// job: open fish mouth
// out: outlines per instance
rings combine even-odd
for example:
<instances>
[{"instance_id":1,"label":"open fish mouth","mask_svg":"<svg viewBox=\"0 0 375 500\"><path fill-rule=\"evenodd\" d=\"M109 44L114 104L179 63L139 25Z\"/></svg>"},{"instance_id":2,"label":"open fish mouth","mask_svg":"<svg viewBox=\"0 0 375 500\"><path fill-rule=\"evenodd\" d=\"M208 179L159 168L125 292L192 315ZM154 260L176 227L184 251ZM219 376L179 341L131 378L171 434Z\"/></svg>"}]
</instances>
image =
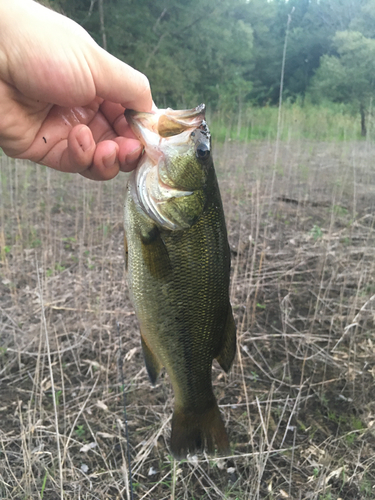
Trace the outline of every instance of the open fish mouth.
<instances>
[{"instance_id":1,"label":"open fish mouth","mask_svg":"<svg viewBox=\"0 0 375 500\"><path fill-rule=\"evenodd\" d=\"M155 113L139 112L127 109L125 112L126 119L135 134L142 144L146 147L151 140L150 132L159 135L160 138L165 138L175 136L190 129L194 129L200 127L205 118L205 104L201 104L195 108L187 110L174 110L170 108L157 110Z\"/></svg>"},{"instance_id":2,"label":"open fish mouth","mask_svg":"<svg viewBox=\"0 0 375 500\"><path fill-rule=\"evenodd\" d=\"M134 186L138 201L143 211L153 219L159 225L170 230L177 230L184 229L190 225L190 219L184 221L180 210L177 219L166 209L166 205L176 199L191 196L197 188L192 184L187 184L178 180L181 176L177 175L178 167L175 166L175 159L194 154L195 149L193 137L197 129L202 130L209 144L210 137L205 120L205 105L201 104L195 108L187 110L162 109L153 113L125 110L125 117L132 130L144 147L144 151L134 174L135 178Z\"/></svg>"}]
</instances>

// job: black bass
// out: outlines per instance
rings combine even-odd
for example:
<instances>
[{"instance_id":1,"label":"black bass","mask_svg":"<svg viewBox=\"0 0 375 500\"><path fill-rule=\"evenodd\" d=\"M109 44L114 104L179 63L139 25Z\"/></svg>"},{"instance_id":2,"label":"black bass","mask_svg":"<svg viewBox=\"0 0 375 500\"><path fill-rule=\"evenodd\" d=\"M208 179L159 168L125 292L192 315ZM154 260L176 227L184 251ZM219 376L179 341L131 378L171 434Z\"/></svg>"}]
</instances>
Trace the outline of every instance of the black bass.
<instances>
[{"instance_id":1,"label":"black bass","mask_svg":"<svg viewBox=\"0 0 375 500\"><path fill-rule=\"evenodd\" d=\"M165 367L173 387L175 398L170 447L174 456L179 459L204 447L210 454L217 450L220 454L229 452L229 441L212 388L211 375L212 362L215 357L223 369L228 372L234 359L236 348L236 330L229 298L230 253L221 198L212 159L210 132L204 119L205 106L201 105L192 110L176 111L168 109L150 113L126 111L125 116L133 131L144 146L144 153L136 169L131 175L128 183L125 204L125 241L127 260L128 283L132 302L140 325L142 347L146 366L151 382L155 383L161 368Z\"/></svg>"}]
</instances>

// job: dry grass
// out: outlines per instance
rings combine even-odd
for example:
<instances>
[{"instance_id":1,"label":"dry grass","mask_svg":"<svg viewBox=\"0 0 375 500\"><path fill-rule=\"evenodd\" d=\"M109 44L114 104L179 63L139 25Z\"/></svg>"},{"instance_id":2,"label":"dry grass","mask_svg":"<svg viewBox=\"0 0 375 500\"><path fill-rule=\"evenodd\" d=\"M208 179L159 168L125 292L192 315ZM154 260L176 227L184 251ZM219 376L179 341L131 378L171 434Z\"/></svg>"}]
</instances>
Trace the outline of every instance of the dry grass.
<instances>
[{"instance_id":1,"label":"dry grass","mask_svg":"<svg viewBox=\"0 0 375 500\"><path fill-rule=\"evenodd\" d=\"M232 301L238 327L238 356L228 378L216 364L213 370L214 387L231 437L232 456L213 460L200 456L177 464L167 453L173 393L164 376L154 389L149 383L142 361L137 323L127 296L123 262L122 205L126 176L102 185L1 157L0 226L0 499L127 499L129 492L119 359L123 357L135 499L372 499L375 495L375 147L367 143L281 143L274 169L274 144L266 142L216 145L216 165L224 202L232 251Z\"/></svg>"}]
</instances>

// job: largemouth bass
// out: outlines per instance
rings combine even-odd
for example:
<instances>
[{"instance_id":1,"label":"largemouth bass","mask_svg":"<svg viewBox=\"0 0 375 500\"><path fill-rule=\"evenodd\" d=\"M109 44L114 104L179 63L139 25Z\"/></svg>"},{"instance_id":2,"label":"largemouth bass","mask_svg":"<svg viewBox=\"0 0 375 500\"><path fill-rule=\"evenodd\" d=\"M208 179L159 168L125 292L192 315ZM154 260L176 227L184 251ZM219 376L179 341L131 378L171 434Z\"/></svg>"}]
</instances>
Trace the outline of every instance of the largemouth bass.
<instances>
[{"instance_id":1,"label":"largemouth bass","mask_svg":"<svg viewBox=\"0 0 375 500\"><path fill-rule=\"evenodd\" d=\"M210 133L204 118L205 106L201 105L192 110L176 111L168 109L150 113L126 111L125 116L133 131L144 146L144 153L136 169L131 175L128 183L125 204L125 245L127 249L127 270L130 295L140 326L142 347L146 366L151 382L155 383L161 368L165 367L172 384L175 398L170 447L174 456L180 459L197 450L205 448L209 452L228 453L229 441L212 388L211 376L212 362L215 357L226 373L230 368L236 352L236 330L229 298L230 253L221 198L212 159Z\"/></svg>"}]
</instances>

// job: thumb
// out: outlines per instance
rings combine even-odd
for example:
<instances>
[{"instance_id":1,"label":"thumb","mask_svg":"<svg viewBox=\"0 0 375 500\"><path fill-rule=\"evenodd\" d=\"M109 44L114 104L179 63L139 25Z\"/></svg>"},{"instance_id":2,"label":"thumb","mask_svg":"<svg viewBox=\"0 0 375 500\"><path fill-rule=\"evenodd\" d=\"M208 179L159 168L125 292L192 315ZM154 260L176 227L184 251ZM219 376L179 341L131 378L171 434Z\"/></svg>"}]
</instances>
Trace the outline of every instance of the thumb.
<instances>
[{"instance_id":1,"label":"thumb","mask_svg":"<svg viewBox=\"0 0 375 500\"><path fill-rule=\"evenodd\" d=\"M90 67L93 77L97 95L102 98L109 101L121 104L124 108L134 109L138 111L150 111L152 107L152 97L149 82L146 76L113 56L97 45L94 56L92 57Z\"/></svg>"}]
</instances>

